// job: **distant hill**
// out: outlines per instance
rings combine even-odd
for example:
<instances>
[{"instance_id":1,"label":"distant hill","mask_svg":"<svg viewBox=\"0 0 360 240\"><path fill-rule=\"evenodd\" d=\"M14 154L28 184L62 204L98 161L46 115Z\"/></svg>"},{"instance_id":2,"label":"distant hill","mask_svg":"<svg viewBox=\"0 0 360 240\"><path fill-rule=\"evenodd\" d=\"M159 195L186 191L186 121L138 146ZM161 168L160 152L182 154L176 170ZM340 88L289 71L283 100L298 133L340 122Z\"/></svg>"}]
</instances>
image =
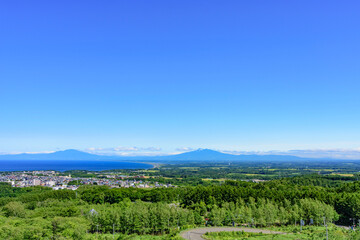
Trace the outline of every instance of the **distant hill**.
<instances>
[{"instance_id":1,"label":"distant hill","mask_svg":"<svg viewBox=\"0 0 360 240\"><path fill-rule=\"evenodd\" d=\"M160 156L138 156L134 157L124 156L109 156L97 155L84 152L72 149L68 149L70 150L58 151L53 153L31 154L0 155L0 160L119 160L123 161L124 160L129 161L133 160L140 161L167 161L165 162L174 161L290 161L309 160L311 159L287 155L238 155L228 154L216 151L209 149L200 149L193 151L174 155Z\"/></svg>"},{"instance_id":2,"label":"distant hill","mask_svg":"<svg viewBox=\"0 0 360 240\"><path fill-rule=\"evenodd\" d=\"M59 151L51 153L29 154L23 153L25 154L22 154L0 155L0 160L100 160L111 159L111 157L96 155L76 150L72 149L68 149L70 150Z\"/></svg>"},{"instance_id":3,"label":"distant hill","mask_svg":"<svg viewBox=\"0 0 360 240\"><path fill-rule=\"evenodd\" d=\"M175 155L163 156L164 159L175 160L225 160L223 159L228 160L232 159L237 156L235 155L234 155L223 153L209 149L199 149L197 150L183 153Z\"/></svg>"},{"instance_id":4,"label":"distant hill","mask_svg":"<svg viewBox=\"0 0 360 240\"><path fill-rule=\"evenodd\" d=\"M197 160L202 161L208 160L209 161L248 161L271 160L300 160L304 158L294 156L280 155L236 155L224 153L216 151L209 149L200 149L193 151L175 155L163 156L159 158L166 160L174 160L195 161Z\"/></svg>"}]
</instances>

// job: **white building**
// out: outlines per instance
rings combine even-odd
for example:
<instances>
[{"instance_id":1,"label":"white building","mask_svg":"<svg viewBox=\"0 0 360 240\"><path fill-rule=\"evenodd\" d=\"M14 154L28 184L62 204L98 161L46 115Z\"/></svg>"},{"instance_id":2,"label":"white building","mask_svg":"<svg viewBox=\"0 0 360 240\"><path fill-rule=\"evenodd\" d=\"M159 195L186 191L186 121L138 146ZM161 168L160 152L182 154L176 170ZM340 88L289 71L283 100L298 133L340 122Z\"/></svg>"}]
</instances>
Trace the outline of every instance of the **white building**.
<instances>
[{"instance_id":1,"label":"white building","mask_svg":"<svg viewBox=\"0 0 360 240\"><path fill-rule=\"evenodd\" d=\"M37 179L33 179L32 183L34 183L31 185L35 186L37 186L41 185L41 180Z\"/></svg>"},{"instance_id":2,"label":"white building","mask_svg":"<svg viewBox=\"0 0 360 240\"><path fill-rule=\"evenodd\" d=\"M54 181L50 181L52 180L45 182L45 185L50 187L55 186L56 182Z\"/></svg>"}]
</instances>

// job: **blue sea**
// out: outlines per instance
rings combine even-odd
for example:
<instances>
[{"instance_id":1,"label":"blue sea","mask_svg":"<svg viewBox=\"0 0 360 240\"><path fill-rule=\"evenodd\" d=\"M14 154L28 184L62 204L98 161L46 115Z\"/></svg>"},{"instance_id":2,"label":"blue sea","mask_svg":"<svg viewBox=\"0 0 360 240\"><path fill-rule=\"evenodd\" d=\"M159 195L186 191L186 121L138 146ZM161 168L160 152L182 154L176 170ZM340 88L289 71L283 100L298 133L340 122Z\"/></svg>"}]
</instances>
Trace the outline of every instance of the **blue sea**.
<instances>
[{"instance_id":1,"label":"blue sea","mask_svg":"<svg viewBox=\"0 0 360 240\"><path fill-rule=\"evenodd\" d=\"M63 171L70 170L83 170L96 171L116 169L148 169L154 167L150 164L129 162L111 161L98 161L90 160L92 161L78 160L0 160L0 171L24 171L47 170Z\"/></svg>"}]
</instances>

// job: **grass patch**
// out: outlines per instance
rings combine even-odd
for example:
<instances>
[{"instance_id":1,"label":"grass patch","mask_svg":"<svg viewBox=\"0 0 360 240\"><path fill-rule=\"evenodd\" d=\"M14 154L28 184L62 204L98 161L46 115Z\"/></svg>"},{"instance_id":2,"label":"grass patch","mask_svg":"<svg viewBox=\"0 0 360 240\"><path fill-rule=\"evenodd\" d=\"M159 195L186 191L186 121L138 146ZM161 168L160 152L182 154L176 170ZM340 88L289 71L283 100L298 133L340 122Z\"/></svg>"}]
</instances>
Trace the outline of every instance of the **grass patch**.
<instances>
[{"instance_id":1,"label":"grass patch","mask_svg":"<svg viewBox=\"0 0 360 240\"><path fill-rule=\"evenodd\" d=\"M223 178L215 179L209 178L205 178L201 180L206 181L225 181L229 179Z\"/></svg>"},{"instance_id":2,"label":"grass patch","mask_svg":"<svg viewBox=\"0 0 360 240\"><path fill-rule=\"evenodd\" d=\"M269 239L288 240L293 240L298 239L299 235L297 237L293 234L279 235L281 234L272 234L254 233L239 231L234 231L232 232L219 232L205 233L204 237L209 240L227 240L254 239L258 240L259 239Z\"/></svg>"},{"instance_id":3,"label":"grass patch","mask_svg":"<svg viewBox=\"0 0 360 240\"><path fill-rule=\"evenodd\" d=\"M348 174L334 173L329 174L332 175L336 175L348 177L352 177L355 175L353 174Z\"/></svg>"},{"instance_id":4,"label":"grass patch","mask_svg":"<svg viewBox=\"0 0 360 240\"><path fill-rule=\"evenodd\" d=\"M264 234L260 233L236 232L217 232L207 233L203 236L209 240L241 240L245 239L250 240L263 240L267 239L282 240L295 240L299 239L304 240L326 240L326 227L310 226L304 226L300 233L300 227L290 226L285 227L275 227L269 228L269 230L282 232L286 232L288 234ZM360 239L360 232L356 231L348 230L338 227L331 225L328 229L328 233L329 239L344 240L356 240Z\"/></svg>"}]
</instances>

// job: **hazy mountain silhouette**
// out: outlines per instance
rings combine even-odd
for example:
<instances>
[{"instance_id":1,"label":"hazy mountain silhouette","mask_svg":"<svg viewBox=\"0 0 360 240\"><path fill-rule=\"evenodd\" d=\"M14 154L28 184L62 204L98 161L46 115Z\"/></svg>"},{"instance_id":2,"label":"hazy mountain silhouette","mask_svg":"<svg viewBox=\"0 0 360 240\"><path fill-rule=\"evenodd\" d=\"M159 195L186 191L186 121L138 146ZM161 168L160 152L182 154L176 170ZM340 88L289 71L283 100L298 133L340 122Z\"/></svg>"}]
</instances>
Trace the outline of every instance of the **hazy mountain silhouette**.
<instances>
[{"instance_id":1,"label":"hazy mountain silhouette","mask_svg":"<svg viewBox=\"0 0 360 240\"><path fill-rule=\"evenodd\" d=\"M294 156L286 155L236 155L224 153L209 149L200 149L193 151L174 155L160 156L108 156L92 154L72 149L68 149L70 150L59 151L51 153L31 154L0 155L0 160L126 160L161 161L207 161L263 161L283 161L306 160L310 160L307 158L303 158Z\"/></svg>"},{"instance_id":2,"label":"hazy mountain silhouette","mask_svg":"<svg viewBox=\"0 0 360 240\"><path fill-rule=\"evenodd\" d=\"M302 158L294 156L280 155L236 155L224 153L209 149L199 149L197 150L183 153L175 155L164 156L160 157L161 159L172 160L189 160L187 161L204 160L214 161L218 160L221 161L234 160L232 161L241 160L251 161L254 160L298 160L302 159Z\"/></svg>"},{"instance_id":3,"label":"hazy mountain silhouette","mask_svg":"<svg viewBox=\"0 0 360 240\"><path fill-rule=\"evenodd\" d=\"M72 149L68 149L70 150L59 151L51 153L28 154L26 153L22 154L0 155L0 160L100 160L111 159L111 157L97 155L84 152Z\"/></svg>"}]
</instances>

